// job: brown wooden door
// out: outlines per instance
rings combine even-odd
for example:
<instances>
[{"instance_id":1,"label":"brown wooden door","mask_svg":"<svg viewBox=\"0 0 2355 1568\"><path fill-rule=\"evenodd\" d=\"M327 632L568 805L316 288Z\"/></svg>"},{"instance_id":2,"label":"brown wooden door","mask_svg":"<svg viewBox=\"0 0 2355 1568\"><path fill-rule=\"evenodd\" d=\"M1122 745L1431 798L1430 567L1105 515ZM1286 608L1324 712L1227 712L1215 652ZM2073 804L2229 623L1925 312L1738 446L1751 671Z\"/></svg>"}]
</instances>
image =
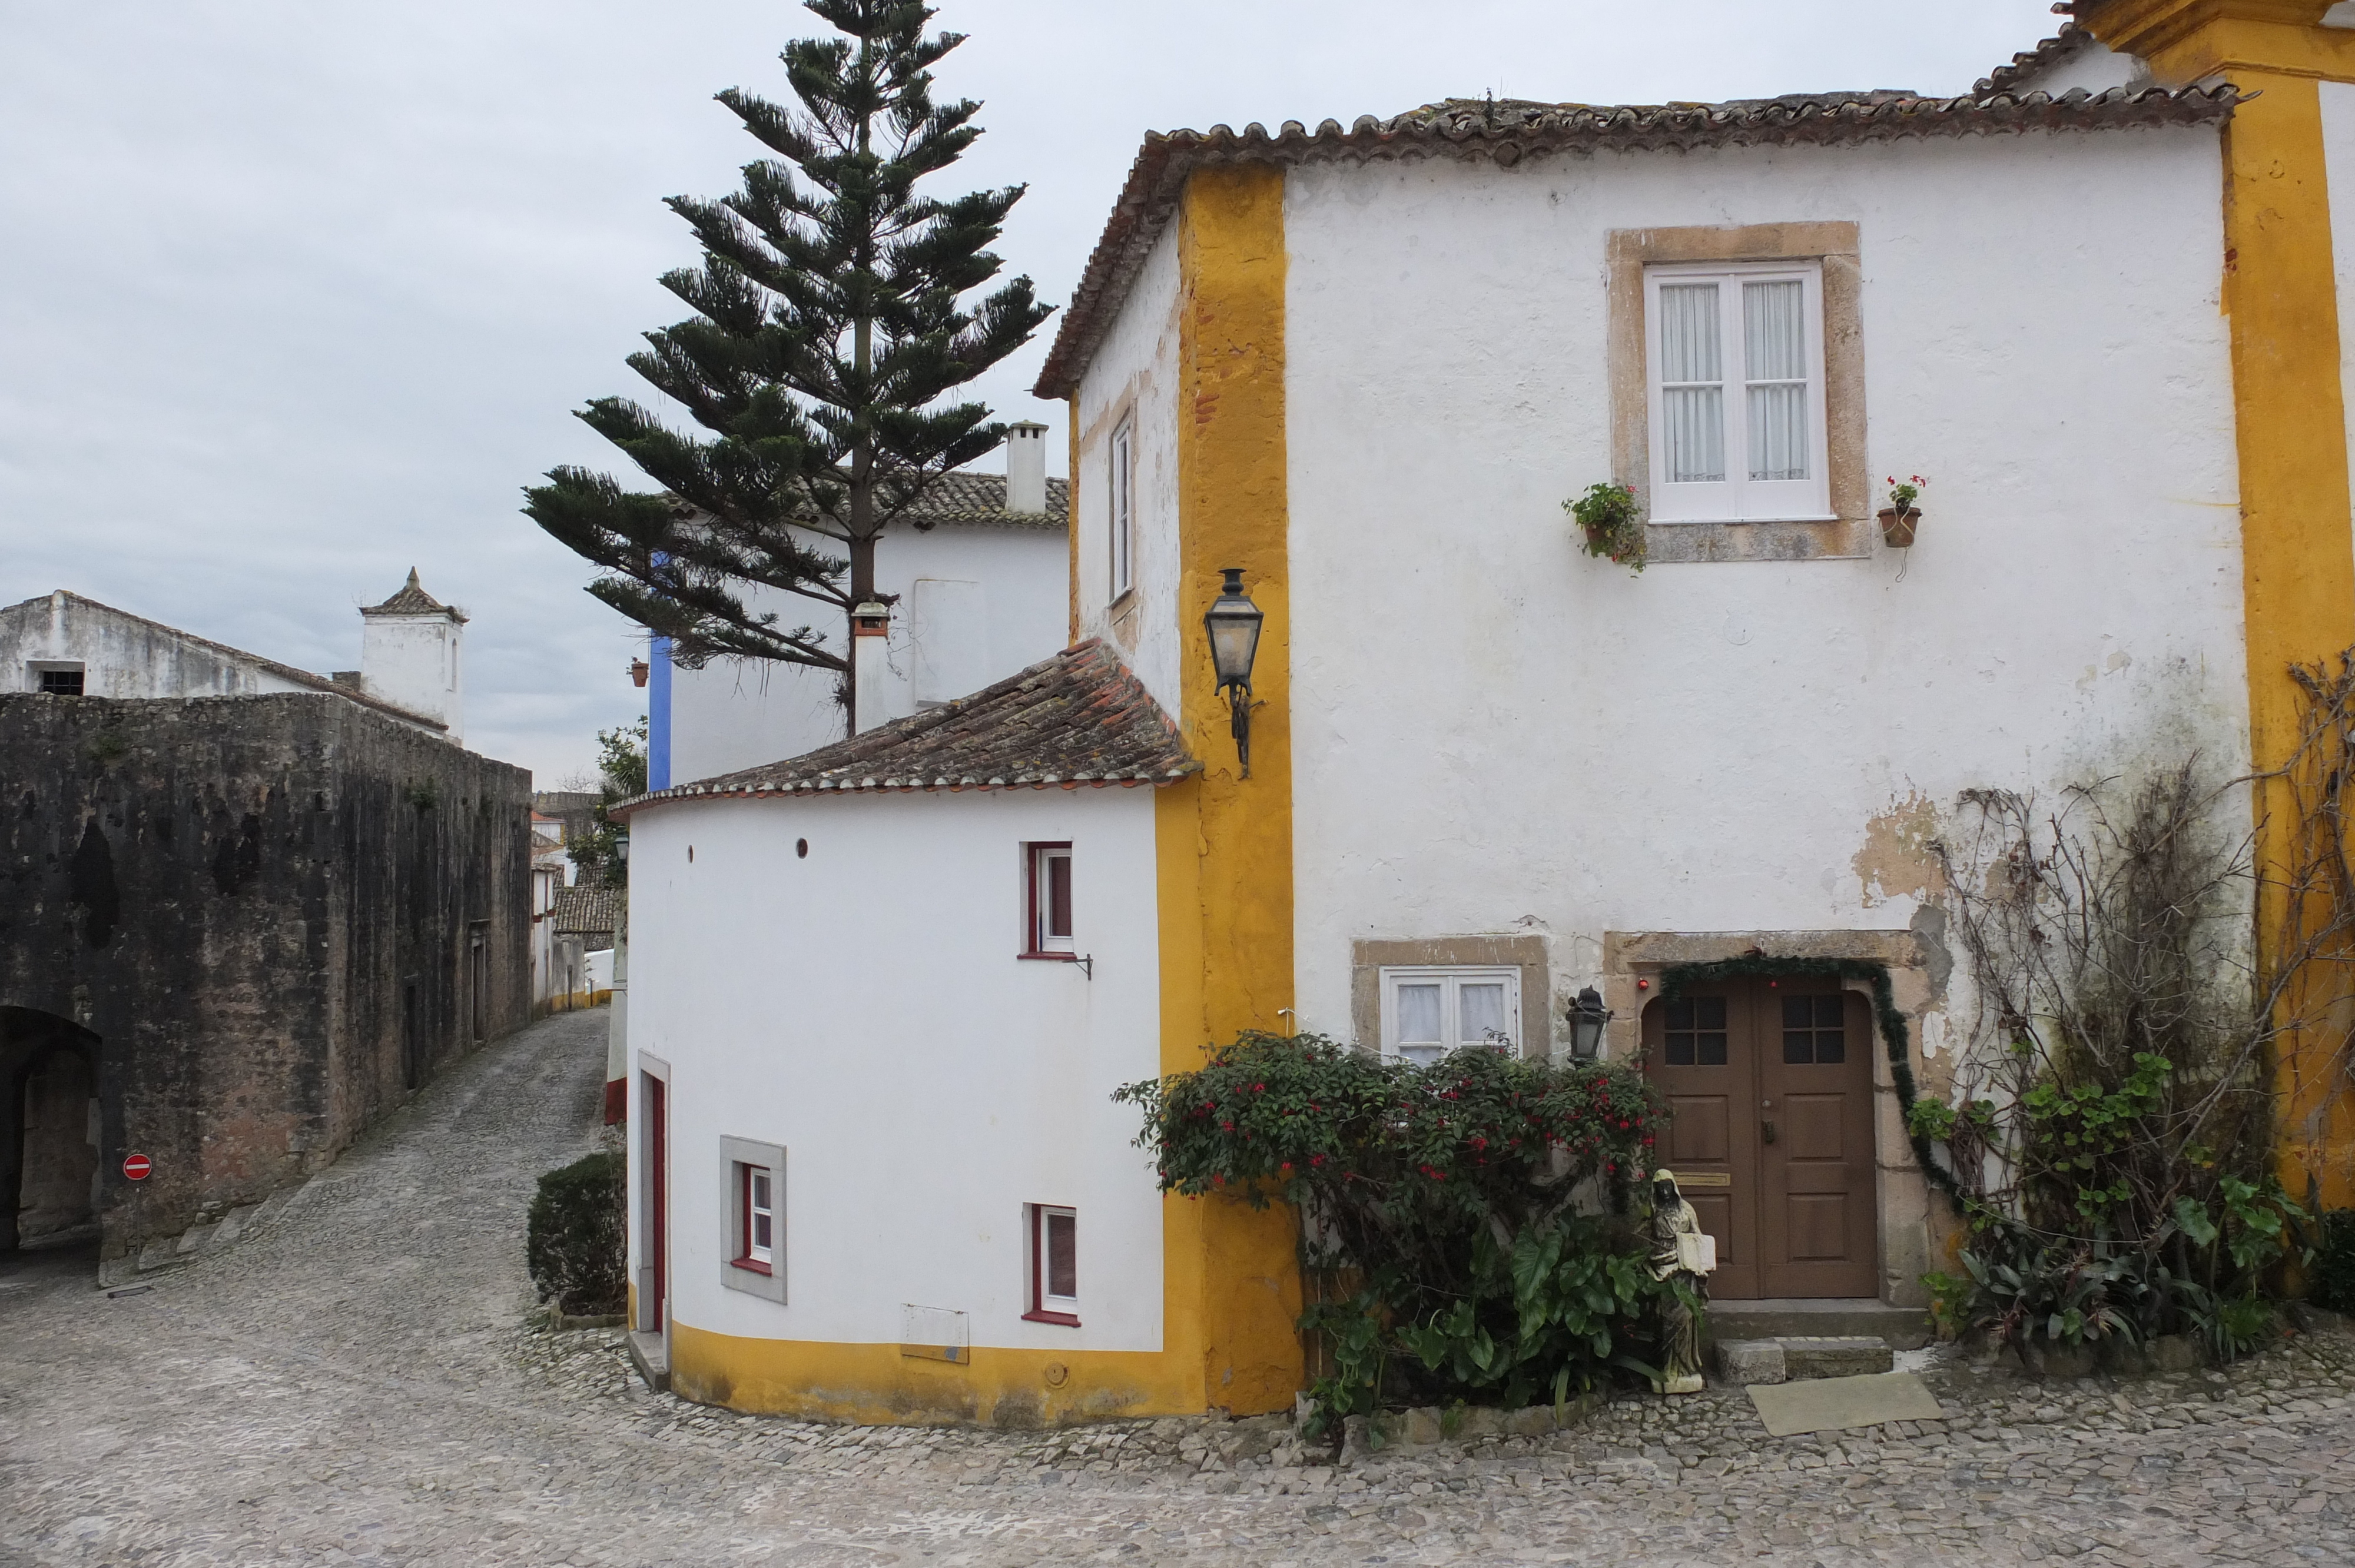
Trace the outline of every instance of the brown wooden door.
<instances>
[{"instance_id":1,"label":"brown wooden door","mask_svg":"<svg viewBox=\"0 0 2355 1568\"><path fill-rule=\"evenodd\" d=\"M1760 1084L1762 1293L1769 1297L1871 1297L1878 1290L1869 1012L1863 997L1829 989L1798 991L1788 981L1758 998Z\"/></svg>"},{"instance_id":2,"label":"brown wooden door","mask_svg":"<svg viewBox=\"0 0 2355 1568\"><path fill-rule=\"evenodd\" d=\"M1711 1296L1725 1299L1795 1297L1872 1297L1878 1290L1869 1014L1861 996L1838 992L1829 981L1732 981L1650 1004L1643 1016L1646 1069L1668 1102L1671 1119L1657 1160L1676 1172L1704 1228L1717 1240L1720 1267L1710 1282Z\"/></svg>"},{"instance_id":3,"label":"brown wooden door","mask_svg":"<svg viewBox=\"0 0 2355 1568\"><path fill-rule=\"evenodd\" d=\"M1667 1101L1671 1117L1664 1143L1654 1146L1657 1161L1676 1172L1705 1230L1716 1239L1719 1268L1710 1283L1712 1295L1734 1300L1760 1296L1757 1244L1756 1063L1750 997L1741 987L1719 986L1650 1005L1643 1017L1648 1071Z\"/></svg>"}]
</instances>

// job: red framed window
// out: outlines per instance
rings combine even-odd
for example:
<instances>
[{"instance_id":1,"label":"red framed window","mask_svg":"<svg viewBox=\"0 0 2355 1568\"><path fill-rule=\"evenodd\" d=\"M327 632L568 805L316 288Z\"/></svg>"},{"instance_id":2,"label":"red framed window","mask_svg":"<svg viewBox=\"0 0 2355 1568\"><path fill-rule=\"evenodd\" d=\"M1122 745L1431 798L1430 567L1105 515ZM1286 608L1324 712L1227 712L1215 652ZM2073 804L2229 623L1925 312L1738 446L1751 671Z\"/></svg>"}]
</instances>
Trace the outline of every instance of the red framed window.
<instances>
[{"instance_id":1,"label":"red framed window","mask_svg":"<svg viewBox=\"0 0 2355 1568\"><path fill-rule=\"evenodd\" d=\"M1026 958L1075 959L1076 955L1073 916L1071 845L1068 842L1035 842L1025 845L1025 861Z\"/></svg>"},{"instance_id":2,"label":"red framed window","mask_svg":"<svg viewBox=\"0 0 2355 1568\"><path fill-rule=\"evenodd\" d=\"M739 1180L739 1209L741 1226L736 1266L762 1274L771 1274L774 1269L776 1233L776 1187L773 1171L764 1166L739 1163L736 1168Z\"/></svg>"},{"instance_id":3,"label":"red framed window","mask_svg":"<svg viewBox=\"0 0 2355 1568\"><path fill-rule=\"evenodd\" d=\"M1041 1204L1029 1205L1028 1246L1030 1267L1029 1310L1024 1314L1026 1320L1076 1326L1080 1324L1076 1280L1076 1213L1074 1209Z\"/></svg>"}]
</instances>

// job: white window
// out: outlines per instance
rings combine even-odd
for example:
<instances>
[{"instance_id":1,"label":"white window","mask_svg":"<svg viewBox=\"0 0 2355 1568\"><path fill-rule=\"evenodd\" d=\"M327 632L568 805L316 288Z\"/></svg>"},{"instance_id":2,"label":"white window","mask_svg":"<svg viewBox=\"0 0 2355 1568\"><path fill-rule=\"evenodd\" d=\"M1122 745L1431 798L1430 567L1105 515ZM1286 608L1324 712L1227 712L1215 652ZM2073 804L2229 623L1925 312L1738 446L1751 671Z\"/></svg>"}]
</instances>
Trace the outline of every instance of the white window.
<instances>
[{"instance_id":1,"label":"white window","mask_svg":"<svg viewBox=\"0 0 2355 1568\"><path fill-rule=\"evenodd\" d=\"M1115 600L1134 587L1135 471L1133 456L1135 426L1133 418L1120 426L1113 436L1110 451L1111 496L1109 505L1111 596Z\"/></svg>"},{"instance_id":2,"label":"white window","mask_svg":"<svg viewBox=\"0 0 2355 1568\"><path fill-rule=\"evenodd\" d=\"M1079 1305L1076 1285L1076 1214L1074 1209L1039 1204L1028 1205L1028 1245L1029 1319L1077 1326Z\"/></svg>"},{"instance_id":3,"label":"white window","mask_svg":"<svg viewBox=\"0 0 2355 1568\"><path fill-rule=\"evenodd\" d=\"M1651 522L1829 520L1831 516L1827 472L1820 263L1777 263L1654 266L1645 272L1651 473Z\"/></svg>"},{"instance_id":4,"label":"white window","mask_svg":"<svg viewBox=\"0 0 2355 1568\"><path fill-rule=\"evenodd\" d=\"M1071 875L1071 845L1067 842L1038 842L1026 845L1027 957L1060 957L1075 955Z\"/></svg>"},{"instance_id":5,"label":"white window","mask_svg":"<svg viewBox=\"0 0 2355 1568\"><path fill-rule=\"evenodd\" d=\"M781 1146L734 1138L721 1138L721 1160L725 1177L729 1224L721 1273L726 1286L783 1304L785 1300L785 1151Z\"/></svg>"},{"instance_id":6,"label":"white window","mask_svg":"<svg viewBox=\"0 0 2355 1568\"><path fill-rule=\"evenodd\" d=\"M1517 1054L1521 1040L1519 976L1518 968L1385 968L1380 970L1383 1054L1423 1064L1432 1063L1454 1049L1483 1045Z\"/></svg>"}]
</instances>

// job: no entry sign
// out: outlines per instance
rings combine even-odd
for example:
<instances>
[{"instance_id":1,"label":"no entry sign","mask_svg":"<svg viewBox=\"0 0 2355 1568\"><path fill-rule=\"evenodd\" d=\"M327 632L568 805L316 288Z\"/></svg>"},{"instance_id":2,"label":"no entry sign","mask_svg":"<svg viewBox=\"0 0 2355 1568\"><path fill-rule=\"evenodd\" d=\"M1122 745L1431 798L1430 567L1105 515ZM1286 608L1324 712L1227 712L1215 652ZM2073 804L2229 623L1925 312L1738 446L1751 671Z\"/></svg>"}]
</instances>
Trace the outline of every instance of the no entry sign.
<instances>
[{"instance_id":1,"label":"no entry sign","mask_svg":"<svg viewBox=\"0 0 2355 1568\"><path fill-rule=\"evenodd\" d=\"M123 1164L123 1172L126 1178L134 1181L144 1180L151 1172L154 1165L148 1157L140 1153L132 1153L126 1157Z\"/></svg>"}]
</instances>

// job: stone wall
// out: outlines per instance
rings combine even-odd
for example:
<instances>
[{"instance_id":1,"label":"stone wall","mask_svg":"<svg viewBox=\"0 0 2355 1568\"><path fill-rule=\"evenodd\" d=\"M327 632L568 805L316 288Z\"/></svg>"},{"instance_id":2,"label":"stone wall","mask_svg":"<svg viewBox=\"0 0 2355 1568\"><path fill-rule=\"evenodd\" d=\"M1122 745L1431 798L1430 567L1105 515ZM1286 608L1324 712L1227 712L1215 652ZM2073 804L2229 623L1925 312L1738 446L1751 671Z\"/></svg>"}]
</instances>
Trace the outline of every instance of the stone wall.
<instances>
[{"instance_id":1,"label":"stone wall","mask_svg":"<svg viewBox=\"0 0 2355 1568\"><path fill-rule=\"evenodd\" d=\"M109 1259L231 1204L250 1202L322 1166L451 1057L526 1022L529 1006L529 776L326 694L123 702L0 694L0 1090L15 1097L46 1036L42 1014L97 1036L100 1216ZM13 1245L22 1154L8 1138L0 1154L0 1243ZM146 1181L124 1181L121 1161L134 1150L155 1161Z\"/></svg>"}]
</instances>

